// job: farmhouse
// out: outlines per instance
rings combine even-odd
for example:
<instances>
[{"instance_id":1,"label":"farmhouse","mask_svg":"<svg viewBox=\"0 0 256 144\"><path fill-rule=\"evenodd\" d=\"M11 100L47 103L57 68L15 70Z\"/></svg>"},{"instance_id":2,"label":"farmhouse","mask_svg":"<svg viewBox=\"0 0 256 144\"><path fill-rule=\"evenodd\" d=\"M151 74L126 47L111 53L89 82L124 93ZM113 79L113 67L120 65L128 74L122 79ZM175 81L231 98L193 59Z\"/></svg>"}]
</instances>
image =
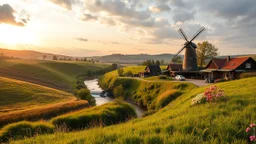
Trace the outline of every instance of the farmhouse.
<instances>
[{"instance_id":1,"label":"farmhouse","mask_svg":"<svg viewBox=\"0 0 256 144\"><path fill-rule=\"evenodd\" d=\"M147 66L146 66L144 70L146 71L142 72L139 73L140 77L156 76L157 76L161 74L161 69L159 65L149 65Z\"/></svg>"},{"instance_id":2,"label":"farmhouse","mask_svg":"<svg viewBox=\"0 0 256 144\"><path fill-rule=\"evenodd\" d=\"M256 64L255 60L250 57L240 57L232 58L229 56L226 58L214 58L210 61L206 67L206 69L199 71L203 73L206 78L217 79L223 79L227 80L236 79L240 78L241 73L250 72L256 72Z\"/></svg>"}]
</instances>

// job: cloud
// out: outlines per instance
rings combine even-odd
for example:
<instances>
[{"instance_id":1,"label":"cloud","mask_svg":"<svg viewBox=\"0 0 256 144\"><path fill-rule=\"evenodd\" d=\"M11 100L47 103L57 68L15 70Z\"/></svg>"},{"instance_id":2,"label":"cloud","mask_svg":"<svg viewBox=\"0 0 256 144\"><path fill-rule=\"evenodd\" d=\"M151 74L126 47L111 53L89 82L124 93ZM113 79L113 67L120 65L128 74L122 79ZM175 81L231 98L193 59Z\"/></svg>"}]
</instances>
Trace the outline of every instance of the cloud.
<instances>
[{"instance_id":1,"label":"cloud","mask_svg":"<svg viewBox=\"0 0 256 144\"><path fill-rule=\"evenodd\" d=\"M84 14L78 18L83 21L94 21L98 20L98 17L96 16L94 16L90 14Z\"/></svg>"},{"instance_id":2,"label":"cloud","mask_svg":"<svg viewBox=\"0 0 256 144\"><path fill-rule=\"evenodd\" d=\"M158 4L160 5L152 6L150 7L149 10L154 13L158 13L168 11L172 10L171 9L167 4Z\"/></svg>"},{"instance_id":3,"label":"cloud","mask_svg":"<svg viewBox=\"0 0 256 144\"><path fill-rule=\"evenodd\" d=\"M64 8L70 10L72 9L72 1L75 1L73 0L48 0L51 2Z\"/></svg>"},{"instance_id":4,"label":"cloud","mask_svg":"<svg viewBox=\"0 0 256 144\"><path fill-rule=\"evenodd\" d=\"M74 38L79 41L86 42L88 41L88 39L82 38Z\"/></svg>"},{"instance_id":5,"label":"cloud","mask_svg":"<svg viewBox=\"0 0 256 144\"><path fill-rule=\"evenodd\" d=\"M27 16L28 17L23 17L20 19L20 23L19 21L16 21L16 17L13 15L17 13L9 4L2 4L4 5L0 5L0 23L4 23L13 25L18 26L25 26L25 24L29 21L29 17Z\"/></svg>"}]
</instances>

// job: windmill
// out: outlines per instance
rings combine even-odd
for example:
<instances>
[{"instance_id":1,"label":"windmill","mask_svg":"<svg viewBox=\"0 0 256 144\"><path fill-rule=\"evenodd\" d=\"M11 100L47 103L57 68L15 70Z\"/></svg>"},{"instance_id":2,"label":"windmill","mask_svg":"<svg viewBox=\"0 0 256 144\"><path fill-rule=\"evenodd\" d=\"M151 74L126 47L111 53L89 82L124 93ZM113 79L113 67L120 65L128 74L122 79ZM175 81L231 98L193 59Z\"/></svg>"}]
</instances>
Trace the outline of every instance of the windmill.
<instances>
[{"instance_id":1,"label":"windmill","mask_svg":"<svg viewBox=\"0 0 256 144\"><path fill-rule=\"evenodd\" d=\"M197 48L196 44L191 41L195 40L205 29L204 27L201 27L194 35L190 41L188 41L187 37L181 27L179 30L178 30L180 34L184 39L186 41L184 45L177 53L172 59L172 62L174 58L176 58L185 48L185 52L182 68L183 71L196 71L197 69L197 59L196 48Z\"/></svg>"}]
</instances>

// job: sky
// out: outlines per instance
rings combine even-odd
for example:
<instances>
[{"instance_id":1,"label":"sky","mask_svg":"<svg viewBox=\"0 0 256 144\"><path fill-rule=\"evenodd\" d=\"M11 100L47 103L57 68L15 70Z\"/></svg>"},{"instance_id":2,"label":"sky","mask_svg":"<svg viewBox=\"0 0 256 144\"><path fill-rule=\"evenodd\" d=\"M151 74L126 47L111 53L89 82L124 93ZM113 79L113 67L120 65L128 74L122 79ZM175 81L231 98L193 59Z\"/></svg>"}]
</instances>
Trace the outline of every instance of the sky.
<instances>
[{"instance_id":1,"label":"sky","mask_svg":"<svg viewBox=\"0 0 256 144\"><path fill-rule=\"evenodd\" d=\"M256 54L256 0L216 0L212 1L208 0L0 0L0 48L16 49L21 50L30 50L74 56L98 56L116 53L127 54L148 54L175 53L181 48L185 41L178 33L178 29L182 28L190 39L199 28L204 26L207 30L194 41L196 43L206 41L206 40L215 45L219 50L220 55L245 54Z\"/></svg>"}]
</instances>

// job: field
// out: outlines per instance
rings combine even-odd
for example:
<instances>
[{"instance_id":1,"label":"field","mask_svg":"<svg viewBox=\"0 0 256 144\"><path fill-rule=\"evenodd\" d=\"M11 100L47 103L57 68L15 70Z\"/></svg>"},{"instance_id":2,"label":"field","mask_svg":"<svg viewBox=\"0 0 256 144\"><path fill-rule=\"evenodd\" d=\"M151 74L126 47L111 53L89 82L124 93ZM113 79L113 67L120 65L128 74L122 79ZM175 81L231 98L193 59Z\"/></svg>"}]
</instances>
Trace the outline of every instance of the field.
<instances>
[{"instance_id":1,"label":"field","mask_svg":"<svg viewBox=\"0 0 256 144\"><path fill-rule=\"evenodd\" d=\"M77 101L75 97L72 94L58 90L43 86L22 81L12 79L8 78L0 77L0 127L7 123L27 119L40 120L38 119L47 118L65 112L81 108L88 107L88 101Z\"/></svg>"},{"instance_id":2,"label":"field","mask_svg":"<svg viewBox=\"0 0 256 144\"><path fill-rule=\"evenodd\" d=\"M33 83L50 87L66 91L72 91L76 86L77 77L83 75L87 75L89 70L89 72L93 72L109 66L109 65L97 63L90 63L78 61L50 61L30 60L15 59L13 60L4 60L0 61L0 75L6 77L12 78Z\"/></svg>"},{"instance_id":3,"label":"field","mask_svg":"<svg viewBox=\"0 0 256 144\"><path fill-rule=\"evenodd\" d=\"M148 144L159 143L157 144L166 143L213 143L229 143L246 144L248 136L245 130L251 123L255 123L256 119L256 100L255 93L256 77L252 78L249 78L216 84L216 86L224 90L224 93L227 99L224 101L218 101L218 102L202 104L191 106L191 101L196 95L205 91L206 87L195 88L183 94L171 102L165 107L156 113L140 119L135 119L123 124L115 125L103 128L97 128L78 132L62 133L57 133L49 135L42 135L21 141L13 141L10 143L92 143L143 143Z\"/></svg>"}]
</instances>

